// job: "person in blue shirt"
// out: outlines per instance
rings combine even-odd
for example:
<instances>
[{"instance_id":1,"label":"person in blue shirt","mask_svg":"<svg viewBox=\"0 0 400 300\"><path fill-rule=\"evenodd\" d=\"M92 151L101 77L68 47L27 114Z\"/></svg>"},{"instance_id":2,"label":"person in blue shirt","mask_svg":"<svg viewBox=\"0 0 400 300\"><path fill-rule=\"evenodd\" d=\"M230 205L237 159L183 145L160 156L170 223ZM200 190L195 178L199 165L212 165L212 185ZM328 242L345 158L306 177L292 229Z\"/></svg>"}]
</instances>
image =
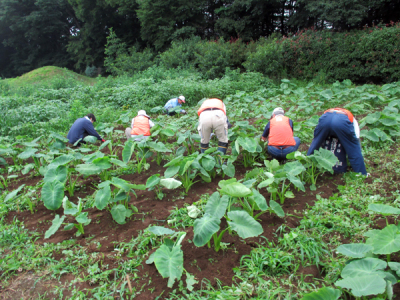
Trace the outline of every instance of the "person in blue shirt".
<instances>
[{"instance_id":1,"label":"person in blue shirt","mask_svg":"<svg viewBox=\"0 0 400 300\"><path fill-rule=\"evenodd\" d=\"M72 126L69 131L67 137L69 141L70 144L75 144L79 139L80 141L78 145L78 146L82 143L86 143L82 140L87 136L90 135L95 137L103 142L106 141L100 137L100 136L94 128L93 124L96 120L95 116L91 113L86 116L82 118L77 119Z\"/></svg>"},{"instance_id":2,"label":"person in blue shirt","mask_svg":"<svg viewBox=\"0 0 400 300\"><path fill-rule=\"evenodd\" d=\"M178 96L180 97L170 99L165 105L164 107L164 111L169 115L172 116L176 114L176 111L169 111L176 107L178 106L181 107L183 102L184 104L185 102L185 97L182 95ZM182 109L181 108L180 113L185 114L186 114L186 111Z\"/></svg>"}]
</instances>

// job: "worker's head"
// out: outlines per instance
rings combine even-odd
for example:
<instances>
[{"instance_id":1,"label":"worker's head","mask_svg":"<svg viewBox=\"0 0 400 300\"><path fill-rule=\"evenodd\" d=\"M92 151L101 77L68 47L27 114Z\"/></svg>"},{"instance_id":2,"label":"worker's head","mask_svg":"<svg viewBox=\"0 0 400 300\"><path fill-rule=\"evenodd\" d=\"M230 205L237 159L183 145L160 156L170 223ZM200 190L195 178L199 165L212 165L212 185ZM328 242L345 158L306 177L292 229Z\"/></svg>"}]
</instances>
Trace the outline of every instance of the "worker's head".
<instances>
[{"instance_id":1,"label":"worker's head","mask_svg":"<svg viewBox=\"0 0 400 300\"><path fill-rule=\"evenodd\" d=\"M92 123L96 122L96 118L95 118L94 114L90 113L86 116L91 120Z\"/></svg>"},{"instance_id":2,"label":"worker's head","mask_svg":"<svg viewBox=\"0 0 400 300\"><path fill-rule=\"evenodd\" d=\"M178 103L180 104L185 103L185 97L182 95L181 94L178 98Z\"/></svg>"},{"instance_id":3,"label":"worker's head","mask_svg":"<svg viewBox=\"0 0 400 300\"><path fill-rule=\"evenodd\" d=\"M280 107L278 107L274 109L272 115L272 117L279 115L284 115L284 110Z\"/></svg>"},{"instance_id":4,"label":"worker's head","mask_svg":"<svg viewBox=\"0 0 400 300\"><path fill-rule=\"evenodd\" d=\"M138 112L138 116L144 116L148 118L150 118L146 113L146 111L144 110L139 110Z\"/></svg>"}]
</instances>

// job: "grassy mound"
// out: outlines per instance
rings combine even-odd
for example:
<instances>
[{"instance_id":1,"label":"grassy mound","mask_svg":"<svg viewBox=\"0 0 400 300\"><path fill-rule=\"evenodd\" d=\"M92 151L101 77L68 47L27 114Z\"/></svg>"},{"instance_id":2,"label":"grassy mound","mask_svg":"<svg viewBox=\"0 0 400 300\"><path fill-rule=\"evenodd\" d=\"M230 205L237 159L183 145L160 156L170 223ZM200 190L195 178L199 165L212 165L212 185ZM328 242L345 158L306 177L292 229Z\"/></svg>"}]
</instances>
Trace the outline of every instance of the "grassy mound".
<instances>
[{"instance_id":1,"label":"grassy mound","mask_svg":"<svg viewBox=\"0 0 400 300\"><path fill-rule=\"evenodd\" d=\"M54 66L45 66L47 67L42 67L29 72L19 77L14 78L6 80L11 88L16 88L28 85L45 86L49 87L61 82L67 82L76 84L93 85L96 80L76 73L65 68L61 68Z\"/></svg>"}]
</instances>

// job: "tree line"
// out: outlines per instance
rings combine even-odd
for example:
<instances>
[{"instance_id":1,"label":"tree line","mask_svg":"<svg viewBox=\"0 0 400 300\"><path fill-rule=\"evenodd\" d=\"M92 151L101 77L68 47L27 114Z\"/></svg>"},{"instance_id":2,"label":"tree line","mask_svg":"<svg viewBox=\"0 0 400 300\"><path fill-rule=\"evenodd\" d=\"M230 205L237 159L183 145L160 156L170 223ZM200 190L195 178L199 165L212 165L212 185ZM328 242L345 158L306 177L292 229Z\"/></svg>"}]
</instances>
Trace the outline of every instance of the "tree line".
<instances>
[{"instance_id":1,"label":"tree line","mask_svg":"<svg viewBox=\"0 0 400 300\"><path fill-rule=\"evenodd\" d=\"M286 35L311 27L318 30L327 29L340 32L369 27L381 23L396 22L400 20L400 0L214 0L92 0L0 0L0 77L14 77L44 65L52 65L69 68L82 73L87 67L102 67L105 59L105 46L111 29L120 42L127 48L134 49L138 52L149 51L160 53L170 48L172 43L196 37L205 40L217 40L221 38L227 40L240 38L244 43L267 37L273 34Z\"/></svg>"}]
</instances>

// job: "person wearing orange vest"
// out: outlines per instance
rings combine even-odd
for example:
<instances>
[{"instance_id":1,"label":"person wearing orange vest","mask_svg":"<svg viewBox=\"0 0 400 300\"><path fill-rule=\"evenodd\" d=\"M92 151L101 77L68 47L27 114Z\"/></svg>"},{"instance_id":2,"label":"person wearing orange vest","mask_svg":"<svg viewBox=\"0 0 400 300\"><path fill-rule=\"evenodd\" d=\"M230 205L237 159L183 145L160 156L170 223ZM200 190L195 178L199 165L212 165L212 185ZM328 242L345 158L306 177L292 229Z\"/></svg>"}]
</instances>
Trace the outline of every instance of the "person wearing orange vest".
<instances>
[{"instance_id":1,"label":"person wearing orange vest","mask_svg":"<svg viewBox=\"0 0 400 300\"><path fill-rule=\"evenodd\" d=\"M132 123L130 128L126 128L125 134L126 134L127 139L134 138L135 138L135 141L139 141L143 139L147 139L150 135L150 128L154 127L154 123L149 119L151 118L147 115L145 110L139 110L138 113L137 117L136 117L132 119Z\"/></svg>"},{"instance_id":2,"label":"person wearing orange vest","mask_svg":"<svg viewBox=\"0 0 400 300\"><path fill-rule=\"evenodd\" d=\"M293 136L293 121L289 118L284 115L284 110L279 107L274 109L272 116L265 128L261 138L264 142L268 139L268 146L267 150L270 155L275 158L279 160L285 160L287 154L291 153L297 150L301 142L299 138Z\"/></svg>"},{"instance_id":3,"label":"person wearing orange vest","mask_svg":"<svg viewBox=\"0 0 400 300\"><path fill-rule=\"evenodd\" d=\"M228 145L228 126L226 113L226 109L225 105L221 99L215 98L205 99L198 111L199 120L198 131L201 138L201 153L204 153L209 147L210 136L213 131L218 139L218 150L224 154L226 154L227 149Z\"/></svg>"},{"instance_id":4,"label":"person wearing orange vest","mask_svg":"<svg viewBox=\"0 0 400 300\"><path fill-rule=\"evenodd\" d=\"M314 138L306 155L311 155L316 150L324 146L327 140L337 139L347 154L350 163L354 171L368 176L364 162L359 139L360 131L358 123L351 112L342 108L333 108L325 111L323 115L319 118L319 122L314 131ZM340 161L343 158L335 151L334 153ZM343 170L339 170L342 172L346 172L347 167ZM347 166L346 158L344 156L344 162Z\"/></svg>"}]
</instances>

